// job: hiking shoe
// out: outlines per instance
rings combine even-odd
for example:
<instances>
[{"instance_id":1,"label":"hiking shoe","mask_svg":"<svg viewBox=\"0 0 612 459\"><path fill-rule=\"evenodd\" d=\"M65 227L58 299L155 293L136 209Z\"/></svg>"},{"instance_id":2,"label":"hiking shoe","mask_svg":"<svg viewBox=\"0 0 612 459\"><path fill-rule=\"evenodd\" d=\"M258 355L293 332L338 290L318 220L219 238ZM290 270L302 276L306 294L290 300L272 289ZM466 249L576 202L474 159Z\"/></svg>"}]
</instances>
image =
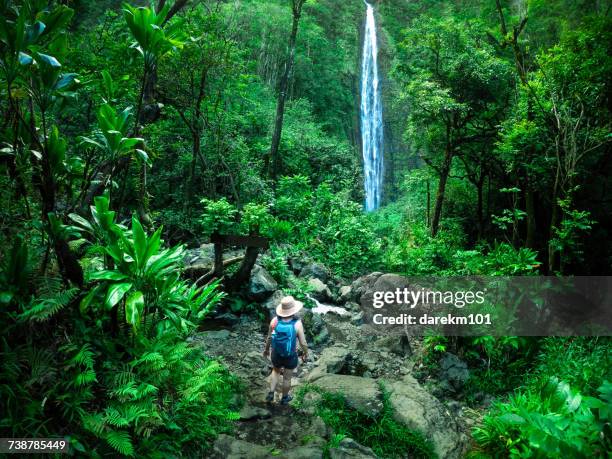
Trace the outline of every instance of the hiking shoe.
<instances>
[{"instance_id":1,"label":"hiking shoe","mask_svg":"<svg viewBox=\"0 0 612 459\"><path fill-rule=\"evenodd\" d=\"M291 401L293 397L289 395L286 395L281 398L280 404L283 405L288 405L290 401Z\"/></svg>"},{"instance_id":2,"label":"hiking shoe","mask_svg":"<svg viewBox=\"0 0 612 459\"><path fill-rule=\"evenodd\" d=\"M273 391L269 391L266 397L266 402L272 402L274 398L274 393Z\"/></svg>"}]
</instances>

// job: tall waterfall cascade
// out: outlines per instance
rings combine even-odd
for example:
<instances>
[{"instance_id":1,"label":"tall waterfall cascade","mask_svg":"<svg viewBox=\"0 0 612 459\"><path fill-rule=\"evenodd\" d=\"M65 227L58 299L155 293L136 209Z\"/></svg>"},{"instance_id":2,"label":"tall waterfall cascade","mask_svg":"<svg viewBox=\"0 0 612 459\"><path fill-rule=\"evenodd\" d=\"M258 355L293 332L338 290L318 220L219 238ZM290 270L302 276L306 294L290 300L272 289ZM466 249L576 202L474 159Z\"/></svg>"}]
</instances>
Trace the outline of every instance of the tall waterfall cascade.
<instances>
[{"instance_id":1,"label":"tall waterfall cascade","mask_svg":"<svg viewBox=\"0 0 612 459\"><path fill-rule=\"evenodd\" d=\"M373 6L366 2L367 7L361 73L361 97L360 114L364 171L365 205L365 211L372 211L378 208L381 203L383 183L383 120L380 83L378 72L377 54L378 54L375 17Z\"/></svg>"}]
</instances>

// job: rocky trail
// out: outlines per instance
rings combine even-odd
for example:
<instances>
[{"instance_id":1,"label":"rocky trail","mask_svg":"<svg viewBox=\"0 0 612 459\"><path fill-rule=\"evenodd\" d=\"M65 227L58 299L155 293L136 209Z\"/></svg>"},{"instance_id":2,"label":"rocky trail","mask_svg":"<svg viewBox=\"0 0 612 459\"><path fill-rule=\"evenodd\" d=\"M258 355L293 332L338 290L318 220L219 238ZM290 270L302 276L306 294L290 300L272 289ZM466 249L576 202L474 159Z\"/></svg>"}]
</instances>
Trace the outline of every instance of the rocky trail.
<instances>
[{"instance_id":1,"label":"rocky trail","mask_svg":"<svg viewBox=\"0 0 612 459\"><path fill-rule=\"evenodd\" d=\"M358 302L361 296L383 284L387 285L397 280L395 275L375 273L359 278L350 285L342 286L335 282L322 267L305 266L297 273L309 279L316 307L303 310L300 314L305 325L310 349L310 360L295 370L292 381L292 393L305 384L312 384L327 392L343 394L349 407L369 416L378 416L383 408L383 387L388 393L395 420L422 434L431 441L439 458L459 458L466 451L469 441L468 429L478 420L478 413L453 400L442 401L433 395L430 387L422 384L413 376L420 351L420 340L401 336L382 336L365 333L362 316ZM214 444L211 458L322 458L325 450L330 458L376 458L374 451L346 437L334 448L325 448L334 433L315 413L320 394L308 392L299 408L293 402L288 406L280 406L278 392L274 403L268 404L264 399L268 389L271 364L262 355L267 324L251 315L237 316L224 311L211 322L215 329L203 331L193 338L194 344L202 346L207 354L222 361L244 384L244 406L232 435L220 435ZM283 293L260 265L253 272L249 287L250 294L259 300L260 307L270 316ZM464 383L469 373L461 360L450 354L443 364L442 386Z\"/></svg>"}]
</instances>

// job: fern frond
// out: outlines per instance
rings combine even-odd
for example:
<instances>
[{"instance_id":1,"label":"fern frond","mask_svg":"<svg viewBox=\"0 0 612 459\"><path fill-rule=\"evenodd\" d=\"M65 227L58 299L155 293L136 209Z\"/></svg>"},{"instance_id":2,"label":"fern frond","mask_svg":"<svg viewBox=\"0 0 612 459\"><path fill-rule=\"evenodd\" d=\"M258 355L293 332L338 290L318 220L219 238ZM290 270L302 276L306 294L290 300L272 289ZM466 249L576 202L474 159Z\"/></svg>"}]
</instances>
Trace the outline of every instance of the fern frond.
<instances>
[{"instance_id":1,"label":"fern frond","mask_svg":"<svg viewBox=\"0 0 612 459\"><path fill-rule=\"evenodd\" d=\"M111 391L111 395L116 398L123 401L132 400L137 398L138 391L136 387L136 382L133 380L122 386L118 387Z\"/></svg>"},{"instance_id":2,"label":"fern frond","mask_svg":"<svg viewBox=\"0 0 612 459\"><path fill-rule=\"evenodd\" d=\"M131 364L135 367L139 365L143 365L153 370L160 370L166 366L166 361L161 353L157 352L146 352L138 359Z\"/></svg>"},{"instance_id":3,"label":"fern frond","mask_svg":"<svg viewBox=\"0 0 612 459\"><path fill-rule=\"evenodd\" d=\"M85 429L97 435L97 436L101 436L105 428L104 415L101 413L89 413L81 416L81 421Z\"/></svg>"},{"instance_id":4,"label":"fern frond","mask_svg":"<svg viewBox=\"0 0 612 459\"><path fill-rule=\"evenodd\" d=\"M127 427L129 424L129 420L124 417L116 408L112 407L108 407L105 411L104 421L108 424L114 427Z\"/></svg>"},{"instance_id":5,"label":"fern frond","mask_svg":"<svg viewBox=\"0 0 612 459\"><path fill-rule=\"evenodd\" d=\"M18 321L43 321L48 319L56 314L70 303L75 297L79 289L73 288L56 293L54 297L50 298L37 298L32 301L18 317Z\"/></svg>"},{"instance_id":6,"label":"fern frond","mask_svg":"<svg viewBox=\"0 0 612 459\"><path fill-rule=\"evenodd\" d=\"M85 343L81 348L69 361L69 363L77 364L83 366L87 368L93 368L94 364L94 358L95 354L93 352L89 343Z\"/></svg>"},{"instance_id":7,"label":"fern frond","mask_svg":"<svg viewBox=\"0 0 612 459\"><path fill-rule=\"evenodd\" d=\"M74 382L76 387L81 387L94 382L97 382L96 372L92 369L88 369L84 371L77 374Z\"/></svg>"},{"instance_id":8,"label":"fern frond","mask_svg":"<svg viewBox=\"0 0 612 459\"><path fill-rule=\"evenodd\" d=\"M106 432L106 440L109 444L112 447L121 454L128 456L134 456L134 449L132 443L131 438L128 432L122 431L111 431Z\"/></svg>"}]
</instances>

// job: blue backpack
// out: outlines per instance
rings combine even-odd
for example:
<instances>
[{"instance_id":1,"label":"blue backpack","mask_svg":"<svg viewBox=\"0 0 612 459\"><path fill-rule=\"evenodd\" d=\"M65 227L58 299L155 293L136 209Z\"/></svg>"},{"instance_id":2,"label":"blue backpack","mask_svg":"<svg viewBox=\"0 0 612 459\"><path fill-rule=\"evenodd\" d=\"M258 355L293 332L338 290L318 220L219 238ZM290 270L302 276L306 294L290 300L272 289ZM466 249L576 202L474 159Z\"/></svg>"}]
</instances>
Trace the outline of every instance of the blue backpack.
<instances>
[{"instance_id":1,"label":"blue backpack","mask_svg":"<svg viewBox=\"0 0 612 459\"><path fill-rule=\"evenodd\" d=\"M295 324L298 319L294 319L288 322L285 322L278 318L273 331L271 339L272 343L272 348L276 355L285 358L294 355L296 351L296 346L297 334L295 330Z\"/></svg>"}]
</instances>

